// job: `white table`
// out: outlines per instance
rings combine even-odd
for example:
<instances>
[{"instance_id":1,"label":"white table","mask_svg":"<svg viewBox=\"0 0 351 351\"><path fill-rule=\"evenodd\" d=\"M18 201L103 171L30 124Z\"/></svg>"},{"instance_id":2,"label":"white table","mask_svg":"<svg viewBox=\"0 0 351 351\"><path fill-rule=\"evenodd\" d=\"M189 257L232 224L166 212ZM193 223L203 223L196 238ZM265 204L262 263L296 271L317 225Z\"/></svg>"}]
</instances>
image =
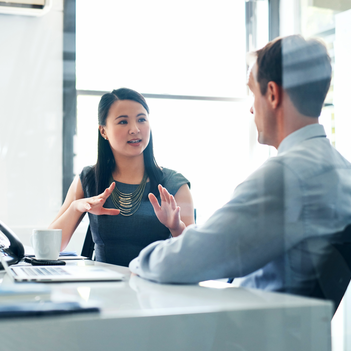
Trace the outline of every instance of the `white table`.
<instances>
[{"instance_id":1,"label":"white table","mask_svg":"<svg viewBox=\"0 0 351 351\"><path fill-rule=\"evenodd\" d=\"M50 284L52 288L52 299L57 301L70 300L97 302L101 308L101 314L80 314L65 316L0 320L0 351L34 350L39 351L111 350L160 351L166 350L188 351L224 351L229 350L244 351L330 351L330 323L332 312L332 305L328 302L282 294L264 292L239 288L219 281L210 281L194 285L162 285L145 280L130 274L129 270L123 267L108 265L109 267L125 274L127 279L122 282L90 283L72 283ZM3 284L10 284L7 275L3 280ZM86 260L86 264L102 264ZM68 264L77 264L77 261L69 261Z\"/></svg>"}]
</instances>

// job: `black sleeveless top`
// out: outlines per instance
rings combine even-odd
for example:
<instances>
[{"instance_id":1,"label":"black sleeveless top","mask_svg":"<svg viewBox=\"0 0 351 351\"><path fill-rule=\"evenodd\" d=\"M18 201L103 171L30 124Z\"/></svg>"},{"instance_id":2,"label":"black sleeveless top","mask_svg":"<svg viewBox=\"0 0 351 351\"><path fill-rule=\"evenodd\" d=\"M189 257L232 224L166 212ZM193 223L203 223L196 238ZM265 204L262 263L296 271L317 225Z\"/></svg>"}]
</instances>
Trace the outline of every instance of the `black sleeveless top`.
<instances>
[{"instance_id":1,"label":"black sleeveless top","mask_svg":"<svg viewBox=\"0 0 351 351\"><path fill-rule=\"evenodd\" d=\"M95 256L97 261L109 263L124 266L128 266L129 262L136 257L142 249L151 243L158 240L164 240L170 237L170 232L167 227L160 223L155 214L152 206L148 198L151 183L147 182L140 206L136 213L128 217L120 215L114 216L102 215L98 216L89 213L89 218L92 236L95 246ZM166 168L162 169L164 175L162 183L164 187L168 190L170 194L175 195L181 186L187 183L190 188L190 182L181 174ZM80 175L80 179L82 184L85 197L95 196L90 193L87 185L86 176L92 168L89 166L84 168ZM133 192L138 186L138 185L115 182L117 187L121 192L128 193ZM109 208L114 208L111 198L107 198L104 207ZM158 200L160 204L159 195Z\"/></svg>"}]
</instances>

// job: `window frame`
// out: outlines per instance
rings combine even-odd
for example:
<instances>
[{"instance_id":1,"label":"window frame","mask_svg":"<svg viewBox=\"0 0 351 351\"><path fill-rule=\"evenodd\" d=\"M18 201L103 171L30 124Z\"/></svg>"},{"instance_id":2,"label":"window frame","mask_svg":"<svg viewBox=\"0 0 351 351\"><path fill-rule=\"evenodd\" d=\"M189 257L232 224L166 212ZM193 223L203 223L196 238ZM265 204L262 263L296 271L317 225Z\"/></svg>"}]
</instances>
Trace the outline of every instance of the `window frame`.
<instances>
[{"instance_id":1,"label":"window frame","mask_svg":"<svg viewBox=\"0 0 351 351\"><path fill-rule=\"evenodd\" d=\"M84 90L76 90L76 0L64 0L64 29L63 52L63 111L62 150L62 203L74 178L74 139L77 132L76 128L77 122L77 99L79 95L102 96L106 91ZM189 100L218 101L242 101L244 98L226 97L196 96L180 95L156 94L142 94L147 98ZM268 0L269 12L269 41L279 35L279 4L280 0ZM246 2L245 12L246 20L246 52L250 51L249 42L249 35L254 33L255 23L255 18L256 0L250 0Z\"/></svg>"}]
</instances>

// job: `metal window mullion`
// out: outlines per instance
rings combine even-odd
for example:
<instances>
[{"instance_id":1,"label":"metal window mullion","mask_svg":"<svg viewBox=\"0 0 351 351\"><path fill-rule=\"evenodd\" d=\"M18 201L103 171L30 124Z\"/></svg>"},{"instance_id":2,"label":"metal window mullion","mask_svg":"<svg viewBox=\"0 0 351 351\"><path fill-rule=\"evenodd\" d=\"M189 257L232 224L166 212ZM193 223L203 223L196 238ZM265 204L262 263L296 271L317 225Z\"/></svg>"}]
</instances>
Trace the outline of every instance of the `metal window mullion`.
<instances>
[{"instance_id":1,"label":"metal window mullion","mask_svg":"<svg viewBox=\"0 0 351 351\"><path fill-rule=\"evenodd\" d=\"M73 169L74 147L73 143L76 132L76 109L77 103L76 80L76 0L64 0L63 31L63 114L62 137L62 202L65 198L68 190L74 176Z\"/></svg>"}]
</instances>

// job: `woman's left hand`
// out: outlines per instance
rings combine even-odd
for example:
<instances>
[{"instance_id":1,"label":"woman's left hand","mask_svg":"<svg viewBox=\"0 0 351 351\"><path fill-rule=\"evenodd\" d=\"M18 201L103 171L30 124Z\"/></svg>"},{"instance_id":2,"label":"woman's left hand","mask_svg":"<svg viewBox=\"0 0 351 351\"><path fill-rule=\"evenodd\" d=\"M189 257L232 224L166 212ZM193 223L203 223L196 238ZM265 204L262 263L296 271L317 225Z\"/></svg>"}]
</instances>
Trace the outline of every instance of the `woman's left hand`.
<instances>
[{"instance_id":1,"label":"woman's left hand","mask_svg":"<svg viewBox=\"0 0 351 351\"><path fill-rule=\"evenodd\" d=\"M156 215L160 222L166 226L171 232L172 236L176 236L180 235L185 228L185 224L181 221L180 216L180 208L177 204L173 196L167 191L168 190L160 185L158 187L160 194L161 201L161 205L159 205L158 201L154 194L150 193L149 195L149 199L154 209Z\"/></svg>"}]
</instances>

